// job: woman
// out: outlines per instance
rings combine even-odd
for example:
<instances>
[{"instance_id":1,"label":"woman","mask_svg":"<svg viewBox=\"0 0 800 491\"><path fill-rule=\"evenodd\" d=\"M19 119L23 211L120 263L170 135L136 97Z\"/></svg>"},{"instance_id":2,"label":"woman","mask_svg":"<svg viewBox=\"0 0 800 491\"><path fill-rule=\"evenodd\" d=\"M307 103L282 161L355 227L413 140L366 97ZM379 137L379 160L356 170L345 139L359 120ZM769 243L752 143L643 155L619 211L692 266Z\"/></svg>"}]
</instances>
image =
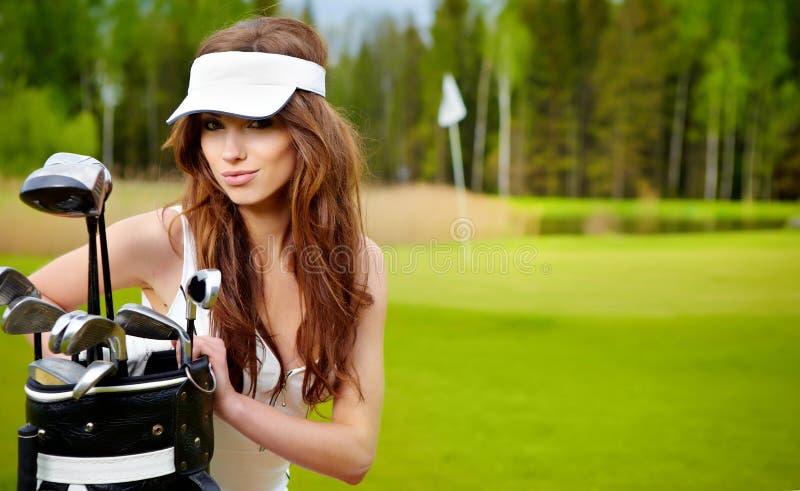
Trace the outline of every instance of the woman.
<instances>
[{"instance_id":1,"label":"woman","mask_svg":"<svg viewBox=\"0 0 800 491\"><path fill-rule=\"evenodd\" d=\"M324 98L326 50L321 38L305 24L290 19L256 18L215 33L203 42L193 65L188 95L167 122L174 125L168 143L188 181L182 205L125 219L108 228L112 281L116 288L139 286L149 305L181 322L185 304L178 287L198 268L220 268L223 280L220 296L208 319L198 313L193 356L208 355L218 382L215 397L215 452L210 471L223 489L286 489L290 462L353 484L362 480L375 456L383 395L383 335L386 305L386 287L381 251L363 235L358 197L358 181L362 159L355 134ZM69 311L85 302L85 247L62 256L31 277L45 297ZM305 420L308 409L332 397L332 420L324 423ZM139 360L138 371L158 343L129 346L130 356Z\"/></svg>"}]
</instances>

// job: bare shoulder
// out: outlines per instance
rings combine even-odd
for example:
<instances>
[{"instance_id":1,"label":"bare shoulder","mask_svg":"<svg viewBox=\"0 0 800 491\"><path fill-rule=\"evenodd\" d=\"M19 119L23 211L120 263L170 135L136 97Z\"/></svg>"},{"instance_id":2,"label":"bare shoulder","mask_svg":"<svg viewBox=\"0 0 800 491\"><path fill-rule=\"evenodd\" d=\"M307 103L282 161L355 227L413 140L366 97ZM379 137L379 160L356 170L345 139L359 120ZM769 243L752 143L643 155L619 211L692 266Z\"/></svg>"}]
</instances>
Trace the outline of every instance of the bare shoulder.
<instances>
[{"instance_id":1,"label":"bare shoulder","mask_svg":"<svg viewBox=\"0 0 800 491\"><path fill-rule=\"evenodd\" d=\"M387 289L387 278L383 252L380 246L367 236L362 236L362 242L363 246L358 255L359 259L358 264L361 269L360 274L366 276L366 282L368 291L373 297L374 302L381 305L386 303Z\"/></svg>"},{"instance_id":2,"label":"bare shoulder","mask_svg":"<svg viewBox=\"0 0 800 491\"><path fill-rule=\"evenodd\" d=\"M117 288L139 287L150 288L157 284L170 282L175 283L175 275L179 278L182 259L182 227L179 219L173 227L169 226L177 215L175 210L162 209L130 217L119 221L107 228L108 255L112 284ZM64 308L70 310L76 308L86 301L86 283L88 275L87 254L88 245L84 245L55 259L31 275L31 279L43 295Z\"/></svg>"},{"instance_id":3,"label":"bare shoulder","mask_svg":"<svg viewBox=\"0 0 800 491\"><path fill-rule=\"evenodd\" d=\"M167 208L155 210L126 218L113 224L108 230L109 252L113 262L118 264L119 279L126 284L131 283L143 286L154 286L163 275L171 275L180 264L183 258L182 223L176 210ZM115 256L118 261L113 261Z\"/></svg>"},{"instance_id":4,"label":"bare shoulder","mask_svg":"<svg viewBox=\"0 0 800 491\"><path fill-rule=\"evenodd\" d=\"M163 208L132 216L119 221L109 227L109 233L121 247L137 250L146 255L159 255L171 250L181 254L182 236L182 227L178 211L170 208Z\"/></svg>"}]
</instances>

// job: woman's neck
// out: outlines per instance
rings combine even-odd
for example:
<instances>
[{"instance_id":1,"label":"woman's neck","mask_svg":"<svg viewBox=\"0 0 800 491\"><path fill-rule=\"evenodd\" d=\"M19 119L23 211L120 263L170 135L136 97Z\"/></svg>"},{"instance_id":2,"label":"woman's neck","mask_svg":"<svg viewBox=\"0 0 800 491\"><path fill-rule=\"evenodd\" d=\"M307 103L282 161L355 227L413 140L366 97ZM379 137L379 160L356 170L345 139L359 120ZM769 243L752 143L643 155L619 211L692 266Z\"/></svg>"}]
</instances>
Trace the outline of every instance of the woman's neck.
<instances>
[{"instance_id":1,"label":"woman's neck","mask_svg":"<svg viewBox=\"0 0 800 491\"><path fill-rule=\"evenodd\" d=\"M266 247L269 251L277 245L279 250L283 248L286 242L286 236L289 230L290 216L290 210L288 206L273 208L268 209L249 207L240 207L239 211L246 225L253 245L257 247Z\"/></svg>"}]
</instances>

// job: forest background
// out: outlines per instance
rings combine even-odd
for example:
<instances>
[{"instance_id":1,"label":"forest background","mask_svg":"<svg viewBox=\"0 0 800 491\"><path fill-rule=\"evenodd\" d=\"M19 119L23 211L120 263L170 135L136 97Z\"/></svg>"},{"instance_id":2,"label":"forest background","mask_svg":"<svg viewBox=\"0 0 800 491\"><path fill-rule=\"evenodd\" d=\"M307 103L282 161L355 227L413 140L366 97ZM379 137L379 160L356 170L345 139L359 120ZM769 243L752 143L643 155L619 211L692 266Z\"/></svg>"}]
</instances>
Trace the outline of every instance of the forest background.
<instances>
[{"instance_id":1,"label":"forest background","mask_svg":"<svg viewBox=\"0 0 800 491\"><path fill-rule=\"evenodd\" d=\"M454 73L469 112L460 127L467 187L477 192L518 195L627 198L698 198L710 200L796 200L800 195L800 3L796 0L747 1L743 0L510 0L506 2L443 0L430 4L435 13L428 31L408 19L385 15L346 39L347 27L325 36L337 36L329 67L328 99L350 117L365 137L372 183L453 182L447 131L435 125L444 72ZM0 0L0 106L5 124L0 136L0 174L24 177L54 151L70 151L99 157L119 178L178 178L170 152L160 149L170 130L163 122L186 92L189 68L199 41L214 30L255 14L289 15L276 0L73 0L20 2ZM315 24L309 1L298 15Z\"/></svg>"}]
</instances>

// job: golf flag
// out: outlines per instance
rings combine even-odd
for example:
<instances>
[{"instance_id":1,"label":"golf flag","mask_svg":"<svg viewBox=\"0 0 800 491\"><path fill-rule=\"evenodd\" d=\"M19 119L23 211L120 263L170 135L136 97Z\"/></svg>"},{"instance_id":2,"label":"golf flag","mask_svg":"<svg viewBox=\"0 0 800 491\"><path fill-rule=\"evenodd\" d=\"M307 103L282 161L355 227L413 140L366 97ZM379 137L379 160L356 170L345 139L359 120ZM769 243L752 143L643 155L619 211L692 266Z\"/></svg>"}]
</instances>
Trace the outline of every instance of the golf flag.
<instances>
[{"instance_id":1,"label":"golf flag","mask_svg":"<svg viewBox=\"0 0 800 491\"><path fill-rule=\"evenodd\" d=\"M438 119L438 124L442 127L449 127L459 122L466 117L467 111L459 90L455 80L451 74L447 73L444 77L442 85L443 95L442 101L439 108Z\"/></svg>"},{"instance_id":2,"label":"golf flag","mask_svg":"<svg viewBox=\"0 0 800 491\"><path fill-rule=\"evenodd\" d=\"M442 82L443 96L439 109L438 122L439 126L448 128L451 149L454 183L456 190L457 205L459 217L464 219L468 216L460 138L458 123L466 117L467 111L455 80L451 74L446 73Z\"/></svg>"}]
</instances>

